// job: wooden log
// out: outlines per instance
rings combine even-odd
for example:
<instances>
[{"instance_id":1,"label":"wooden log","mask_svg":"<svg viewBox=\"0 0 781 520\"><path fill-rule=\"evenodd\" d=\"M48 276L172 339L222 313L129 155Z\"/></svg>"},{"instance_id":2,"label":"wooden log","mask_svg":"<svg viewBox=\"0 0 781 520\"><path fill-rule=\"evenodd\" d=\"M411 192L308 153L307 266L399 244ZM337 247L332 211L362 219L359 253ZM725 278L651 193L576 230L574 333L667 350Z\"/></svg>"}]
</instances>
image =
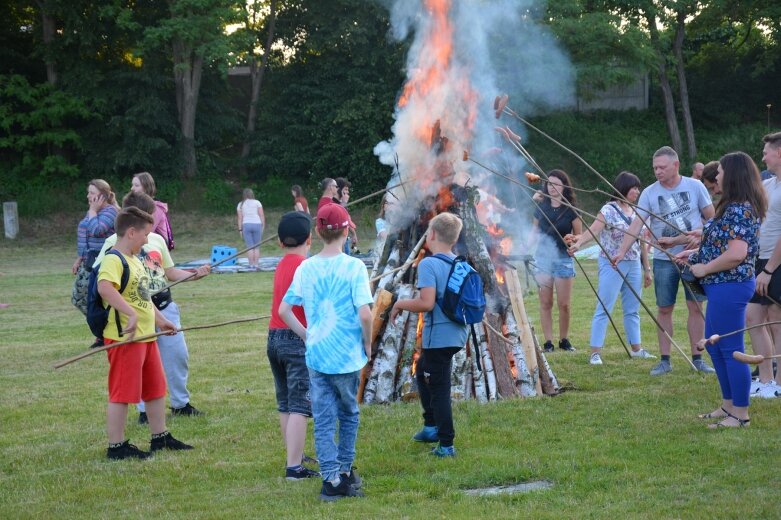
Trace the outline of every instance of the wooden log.
<instances>
[{"instance_id":1,"label":"wooden log","mask_svg":"<svg viewBox=\"0 0 781 520\"><path fill-rule=\"evenodd\" d=\"M358 402L363 404L363 398L367 381L372 369L373 360L378 348L375 344L378 336L385 325L387 318L386 311L393 301L393 293L380 288L375 292L374 299L374 305L372 311L372 355L365 366L361 370L358 392Z\"/></svg>"},{"instance_id":2,"label":"wooden log","mask_svg":"<svg viewBox=\"0 0 781 520\"><path fill-rule=\"evenodd\" d=\"M476 329L479 345L479 354L481 357L483 372L485 379L486 391L488 400L492 401L497 399L497 385L493 365L493 361L488 346L488 342L487 329L481 325L477 325Z\"/></svg>"},{"instance_id":3,"label":"wooden log","mask_svg":"<svg viewBox=\"0 0 781 520\"><path fill-rule=\"evenodd\" d=\"M383 269L383 274L387 273L399 266L400 250L400 244L397 244L393 249L389 256L387 261ZM385 287L392 279L392 273L386 275L382 277L378 283L377 287Z\"/></svg>"},{"instance_id":4,"label":"wooden log","mask_svg":"<svg viewBox=\"0 0 781 520\"><path fill-rule=\"evenodd\" d=\"M487 344L492 358L494 371L496 378L497 389L499 397L506 399L517 396L518 392L514 380L508 361L508 352L504 337L495 333L490 328L487 334L488 340ZM485 317L492 328L497 331L501 330L501 319L498 315L491 313L487 313Z\"/></svg>"},{"instance_id":5,"label":"wooden log","mask_svg":"<svg viewBox=\"0 0 781 520\"><path fill-rule=\"evenodd\" d=\"M414 361L417 344L417 327L418 321L423 319L423 314L410 314L406 327L405 338L400 360L399 373L395 390L395 398L407 401L413 398L417 397L417 391L413 381L412 366ZM412 297L417 297L418 291L416 290ZM415 387L414 392L413 396L413 387Z\"/></svg>"},{"instance_id":6,"label":"wooden log","mask_svg":"<svg viewBox=\"0 0 781 520\"><path fill-rule=\"evenodd\" d=\"M457 401L465 399L467 394L466 385L466 373L468 372L469 366L467 362L467 357L465 349L461 348L452 358L451 373L451 400Z\"/></svg>"},{"instance_id":7,"label":"wooden log","mask_svg":"<svg viewBox=\"0 0 781 520\"><path fill-rule=\"evenodd\" d=\"M536 335L533 336L536 352L540 369L540 379L543 392L546 395L557 395L559 388L559 386L557 381L537 340Z\"/></svg>"},{"instance_id":8,"label":"wooden log","mask_svg":"<svg viewBox=\"0 0 781 520\"><path fill-rule=\"evenodd\" d=\"M371 372L367 380L363 394L363 402L367 404L376 403L385 404L390 402L394 392L398 363L402 348L403 334L406 328L406 323L410 315L409 311L404 311L393 321L388 321L372 365ZM405 284L399 287L398 297L402 299L410 299L414 290L410 284Z\"/></svg>"},{"instance_id":9,"label":"wooden log","mask_svg":"<svg viewBox=\"0 0 781 520\"><path fill-rule=\"evenodd\" d=\"M418 242L413 248L403 265L406 264L410 266L412 265L412 261L417 257L422 247L426 240L426 233L424 233ZM393 286L397 285L401 280L404 275L406 274L407 270L400 270L400 271L396 273L390 285Z\"/></svg>"},{"instance_id":10,"label":"wooden log","mask_svg":"<svg viewBox=\"0 0 781 520\"><path fill-rule=\"evenodd\" d=\"M495 269L493 262L483 240L484 228L478 221L476 211L476 201L479 196L476 188L465 188L467 192L467 200L459 206L463 225L462 236L466 251L466 255L475 269L479 272L487 294L495 293L497 283Z\"/></svg>"},{"instance_id":11,"label":"wooden log","mask_svg":"<svg viewBox=\"0 0 781 520\"><path fill-rule=\"evenodd\" d=\"M524 349L521 343L520 335L511 305L505 312L505 326L507 330L507 339L512 341L511 350L516 371L515 379L519 392L522 397L532 397L538 395L536 387L536 383L537 373L532 373L527 364Z\"/></svg>"},{"instance_id":12,"label":"wooden log","mask_svg":"<svg viewBox=\"0 0 781 520\"><path fill-rule=\"evenodd\" d=\"M517 271L513 269L508 269L505 273L505 283L508 290L509 298L512 308L515 320L518 326L521 337L520 337L527 368L535 384L536 392L538 396L543 394L539 374L539 368L533 336L526 312L523 297L523 292Z\"/></svg>"},{"instance_id":13,"label":"wooden log","mask_svg":"<svg viewBox=\"0 0 781 520\"><path fill-rule=\"evenodd\" d=\"M480 340L481 336L480 332L485 329L480 323L474 326L479 340L477 345L469 344L469 358L471 366L471 378L475 399L480 403L484 403L488 401L488 395L486 379L483 368L485 362L480 347ZM483 363L479 369L477 364L478 355ZM469 343L473 342L470 333ZM484 332L482 336L484 337Z\"/></svg>"}]
</instances>

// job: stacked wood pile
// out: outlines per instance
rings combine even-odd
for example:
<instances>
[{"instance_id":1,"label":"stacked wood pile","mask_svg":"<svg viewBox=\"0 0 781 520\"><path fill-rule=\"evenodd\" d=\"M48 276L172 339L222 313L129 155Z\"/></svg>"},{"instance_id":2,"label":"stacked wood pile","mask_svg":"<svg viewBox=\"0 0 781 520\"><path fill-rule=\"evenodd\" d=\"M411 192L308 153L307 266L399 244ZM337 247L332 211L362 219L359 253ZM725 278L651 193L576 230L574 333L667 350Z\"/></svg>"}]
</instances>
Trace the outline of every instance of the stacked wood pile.
<instances>
[{"instance_id":1,"label":"stacked wood pile","mask_svg":"<svg viewBox=\"0 0 781 520\"><path fill-rule=\"evenodd\" d=\"M479 197L477 188L453 185L442 189L437 197L428 200L415 223L403 230L389 234L372 270L372 278L379 278L375 291L372 359L363 372L358 396L365 403L386 403L417 398L417 384L414 376L416 360L420 351L424 314L401 312L394 322L388 321L388 313L396 299L413 298L417 292L417 264L424 256L425 231L429 221L437 212L448 211L458 214L464 222L464 228L455 249L456 254L463 255L480 274L486 291L487 308L484 323L475 325L478 345L476 350L471 335L466 349L462 349L453 359L451 396L454 400L473 399L483 402L500 399L556 394L559 388L555 376L535 339L525 311L522 288L516 269L495 251L494 241L478 221L475 208ZM478 367L477 355L481 362Z\"/></svg>"}]
</instances>

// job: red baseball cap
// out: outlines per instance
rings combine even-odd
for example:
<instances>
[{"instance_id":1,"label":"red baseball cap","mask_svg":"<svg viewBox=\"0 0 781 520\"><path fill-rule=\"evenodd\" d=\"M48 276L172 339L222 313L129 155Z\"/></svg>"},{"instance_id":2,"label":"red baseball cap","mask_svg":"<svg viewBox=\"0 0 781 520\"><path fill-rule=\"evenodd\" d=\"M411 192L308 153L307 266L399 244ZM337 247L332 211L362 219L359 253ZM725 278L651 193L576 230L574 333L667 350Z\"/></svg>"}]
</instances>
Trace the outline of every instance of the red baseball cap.
<instances>
[{"instance_id":1,"label":"red baseball cap","mask_svg":"<svg viewBox=\"0 0 781 520\"><path fill-rule=\"evenodd\" d=\"M338 230L348 227L355 229L355 225L351 220L347 210L339 204L333 203L329 203L324 205L318 210L316 218L316 225L318 229Z\"/></svg>"}]
</instances>

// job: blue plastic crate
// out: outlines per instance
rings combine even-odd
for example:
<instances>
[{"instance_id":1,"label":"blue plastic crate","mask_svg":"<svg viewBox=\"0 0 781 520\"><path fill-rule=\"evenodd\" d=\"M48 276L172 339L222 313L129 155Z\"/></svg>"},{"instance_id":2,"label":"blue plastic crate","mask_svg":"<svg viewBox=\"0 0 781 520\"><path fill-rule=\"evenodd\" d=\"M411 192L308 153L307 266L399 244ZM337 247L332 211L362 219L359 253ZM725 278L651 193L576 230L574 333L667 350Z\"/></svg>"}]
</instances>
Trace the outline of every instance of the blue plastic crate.
<instances>
[{"instance_id":1,"label":"blue plastic crate","mask_svg":"<svg viewBox=\"0 0 781 520\"><path fill-rule=\"evenodd\" d=\"M237 253L237 249L235 248L223 245L216 245L212 247L211 259L210 263L213 265L216 263ZM238 259L234 258L220 265L231 266L236 265Z\"/></svg>"}]
</instances>

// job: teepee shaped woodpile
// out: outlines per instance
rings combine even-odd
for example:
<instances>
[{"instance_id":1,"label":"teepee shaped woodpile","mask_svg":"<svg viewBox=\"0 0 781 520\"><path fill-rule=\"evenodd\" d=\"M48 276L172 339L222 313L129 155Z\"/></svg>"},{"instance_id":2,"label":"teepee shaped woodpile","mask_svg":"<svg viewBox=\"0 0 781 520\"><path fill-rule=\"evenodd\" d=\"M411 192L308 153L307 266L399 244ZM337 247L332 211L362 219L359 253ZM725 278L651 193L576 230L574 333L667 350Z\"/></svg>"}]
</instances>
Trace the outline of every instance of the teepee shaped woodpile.
<instances>
[{"instance_id":1,"label":"teepee shaped woodpile","mask_svg":"<svg viewBox=\"0 0 781 520\"><path fill-rule=\"evenodd\" d=\"M502 254L500 229L492 224L488 229L478 222L476 207L480 199L477 188L452 184L441 189L436 197L429 197L414 224L398 232L389 234L376 260L371 277L383 275L374 289L372 358L362 374L359 398L365 403L386 403L417 398L417 384L414 376L416 361L420 351L424 315L404 311L391 323L387 316L395 300L415 297L417 289L417 264L425 255L425 231L431 218L439 212L448 211L461 216L464 226L454 252L465 257L481 276L486 294L487 307L484 322L476 325L477 349L470 334L467 348L461 350L453 359L451 396L454 400L475 399L481 403L501 399L557 394L559 388L556 378L535 339L525 311L523 292L516 269L509 262L509 257ZM411 263L407 268L390 272L407 263Z\"/></svg>"}]
</instances>

